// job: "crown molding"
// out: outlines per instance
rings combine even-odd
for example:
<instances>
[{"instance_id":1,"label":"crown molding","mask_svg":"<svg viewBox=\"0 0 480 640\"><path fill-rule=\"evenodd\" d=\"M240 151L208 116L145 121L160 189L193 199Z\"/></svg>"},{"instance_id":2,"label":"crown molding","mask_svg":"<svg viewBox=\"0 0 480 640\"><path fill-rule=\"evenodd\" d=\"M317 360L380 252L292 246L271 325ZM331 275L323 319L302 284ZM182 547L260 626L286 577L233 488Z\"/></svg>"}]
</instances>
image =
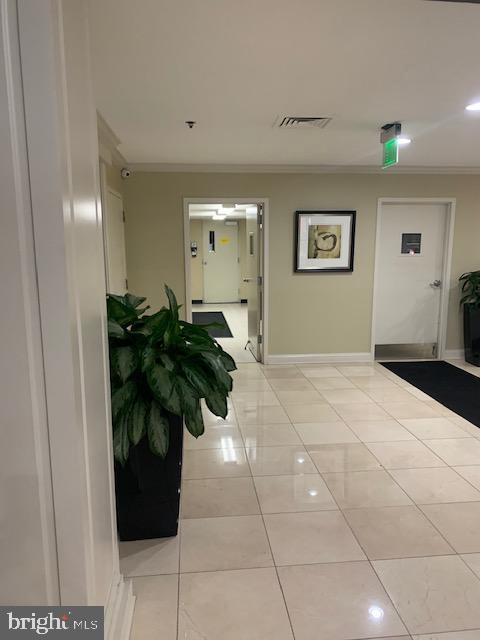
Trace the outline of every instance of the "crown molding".
<instances>
[{"instance_id":1,"label":"crown molding","mask_svg":"<svg viewBox=\"0 0 480 640\"><path fill-rule=\"evenodd\" d=\"M97 126L100 158L109 164L117 166L123 166L127 164L127 161L118 149L118 147L121 143L121 141L103 117L99 111L97 111Z\"/></svg>"},{"instance_id":2,"label":"crown molding","mask_svg":"<svg viewBox=\"0 0 480 640\"><path fill-rule=\"evenodd\" d=\"M343 174L441 174L457 175L464 174L468 175L475 174L480 174L480 167L442 166L427 166L423 167L413 166L397 166L386 169L376 166L350 165L296 165L256 164L249 165L243 164L194 164L172 163L135 163L128 163L129 168L137 172L188 173L257 173L332 174L336 173Z\"/></svg>"}]
</instances>

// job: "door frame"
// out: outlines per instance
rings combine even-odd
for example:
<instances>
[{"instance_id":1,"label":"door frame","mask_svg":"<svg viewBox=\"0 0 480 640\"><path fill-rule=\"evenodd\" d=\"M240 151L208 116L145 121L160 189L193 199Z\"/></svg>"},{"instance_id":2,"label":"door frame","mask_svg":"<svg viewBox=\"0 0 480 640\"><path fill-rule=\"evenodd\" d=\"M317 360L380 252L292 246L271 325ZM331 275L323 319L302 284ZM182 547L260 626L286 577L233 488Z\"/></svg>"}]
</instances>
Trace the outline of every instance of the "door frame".
<instances>
[{"instance_id":1,"label":"door frame","mask_svg":"<svg viewBox=\"0 0 480 640\"><path fill-rule=\"evenodd\" d=\"M184 232L184 262L185 284L185 309L186 321L192 322L191 286L190 253L190 227L189 204L197 204L221 203L226 205L243 204L263 204L262 263L263 276L262 323L262 356L261 363L268 362L269 346L269 231L269 199L265 197L222 197L212 196L207 198L184 197L183 202L184 218L183 222Z\"/></svg>"},{"instance_id":2,"label":"door frame","mask_svg":"<svg viewBox=\"0 0 480 640\"><path fill-rule=\"evenodd\" d=\"M410 204L414 205L431 204L440 204L446 206L446 221L444 255L442 278L444 285L441 290L440 311L436 360L445 358L448 311L451 283L450 284L455 218L456 198L435 197L431 198L403 197L383 197L378 199L377 204L375 252L374 280L373 293L371 331L371 359L375 361L375 343L376 313L378 301L379 257L379 245L383 207L389 204Z\"/></svg>"}]
</instances>

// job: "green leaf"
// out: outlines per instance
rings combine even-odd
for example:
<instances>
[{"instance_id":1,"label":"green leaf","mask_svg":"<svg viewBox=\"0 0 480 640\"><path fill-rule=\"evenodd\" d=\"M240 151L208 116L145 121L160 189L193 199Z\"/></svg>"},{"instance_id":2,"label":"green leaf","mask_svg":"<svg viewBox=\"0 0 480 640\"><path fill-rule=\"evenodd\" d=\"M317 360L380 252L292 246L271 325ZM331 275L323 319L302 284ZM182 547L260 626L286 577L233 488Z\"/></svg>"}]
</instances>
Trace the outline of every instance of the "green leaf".
<instances>
[{"instance_id":1,"label":"green leaf","mask_svg":"<svg viewBox=\"0 0 480 640\"><path fill-rule=\"evenodd\" d=\"M125 339L125 332L121 325L113 319L108 319L108 334L109 338L114 338Z\"/></svg>"},{"instance_id":2,"label":"green leaf","mask_svg":"<svg viewBox=\"0 0 480 640\"><path fill-rule=\"evenodd\" d=\"M123 413L114 431L113 438L114 458L123 466L127 459L129 454L130 444L128 433L128 413Z\"/></svg>"},{"instance_id":3,"label":"green leaf","mask_svg":"<svg viewBox=\"0 0 480 640\"><path fill-rule=\"evenodd\" d=\"M137 309L146 299L146 297L140 297L130 293L125 294L125 300L126 304L133 308Z\"/></svg>"},{"instance_id":4,"label":"green leaf","mask_svg":"<svg viewBox=\"0 0 480 640\"><path fill-rule=\"evenodd\" d=\"M164 458L169 448L169 422L158 403L153 400L148 418L147 428L148 438L150 449L154 454Z\"/></svg>"},{"instance_id":5,"label":"green leaf","mask_svg":"<svg viewBox=\"0 0 480 640\"><path fill-rule=\"evenodd\" d=\"M205 398L207 406L212 413L225 419L228 413L227 400L227 396L219 391L215 391Z\"/></svg>"},{"instance_id":6,"label":"green leaf","mask_svg":"<svg viewBox=\"0 0 480 640\"><path fill-rule=\"evenodd\" d=\"M155 349L147 345L142 352L141 361L141 367L143 372L145 372L155 364L156 358L156 353Z\"/></svg>"},{"instance_id":7,"label":"green leaf","mask_svg":"<svg viewBox=\"0 0 480 640\"><path fill-rule=\"evenodd\" d=\"M138 366L138 360L136 350L131 346L120 346L111 348L110 353L111 363L114 371L124 384Z\"/></svg>"},{"instance_id":8,"label":"green leaf","mask_svg":"<svg viewBox=\"0 0 480 640\"><path fill-rule=\"evenodd\" d=\"M121 413L127 412L130 408L137 395L138 391L135 382L129 380L112 394L112 414L114 425Z\"/></svg>"},{"instance_id":9,"label":"green leaf","mask_svg":"<svg viewBox=\"0 0 480 640\"><path fill-rule=\"evenodd\" d=\"M165 368L169 371L173 371L175 367L175 363L169 355L165 353L160 353L159 355L159 359Z\"/></svg>"},{"instance_id":10,"label":"green leaf","mask_svg":"<svg viewBox=\"0 0 480 640\"><path fill-rule=\"evenodd\" d=\"M175 379L173 375L163 366L157 364L146 371L148 384L153 394L163 407L169 411L177 415L182 415L182 412L179 395L174 383Z\"/></svg>"},{"instance_id":11,"label":"green leaf","mask_svg":"<svg viewBox=\"0 0 480 640\"><path fill-rule=\"evenodd\" d=\"M187 381L195 388L198 393L199 397L204 397L213 391L215 387L215 375L206 367L202 367L201 364L197 363L191 358L182 361L180 366L183 374Z\"/></svg>"},{"instance_id":12,"label":"green leaf","mask_svg":"<svg viewBox=\"0 0 480 640\"><path fill-rule=\"evenodd\" d=\"M214 373L218 385L224 392L228 393L232 390L233 384L232 378L231 378L226 370L221 357L217 354L204 351L201 354L202 358L206 361L209 367Z\"/></svg>"},{"instance_id":13,"label":"green leaf","mask_svg":"<svg viewBox=\"0 0 480 640\"><path fill-rule=\"evenodd\" d=\"M124 328L132 324L137 319L137 315L134 309L130 308L120 301L118 296L114 296L109 294L107 298L107 314L109 320L114 320Z\"/></svg>"},{"instance_id":14,"label":"green leaf","mask_svg":"<svg viewBox=\"0 0 480 640\"><path fill-rule=\"evenodd\" d=\"M133 445L137 445L138 443L146 433L147 425L147 417L149 414L149 405L142 399L138 397L133 405L129 415L128 428L129 438Z\"/></svg>"},{"instance_id":15,"label":"green leaf","mask_svg":"<svg viewBox=\"0 0 480 640\"><path fill-rule=\"evenodd\" d=\"M203 416L201 410L200 403L197 401L196 407L192 410L187 411L185 414L185 423L188 430L193 436L197 438L204 433L204 425Z\"/></svg>"},{"instance_id":16,"label":"green leaf","mask_svg":"<svg viewBox=\"0 0 480 640\"><path fill-rule=\"evenodd\" d=\"M167 296L171 313L175 322L178 322L179 317L178 313L178 309L179 309L176 297L172 289L165 284L165 292Z\"/></svg>"}]
</instances>

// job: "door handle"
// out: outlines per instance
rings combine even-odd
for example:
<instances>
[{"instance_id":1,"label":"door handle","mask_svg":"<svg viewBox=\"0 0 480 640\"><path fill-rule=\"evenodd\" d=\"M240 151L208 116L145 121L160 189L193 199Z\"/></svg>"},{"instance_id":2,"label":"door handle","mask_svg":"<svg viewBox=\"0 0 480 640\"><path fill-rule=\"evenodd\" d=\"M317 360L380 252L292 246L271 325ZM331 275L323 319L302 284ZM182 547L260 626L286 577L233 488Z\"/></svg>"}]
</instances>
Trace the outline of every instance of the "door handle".
<instances>
[{"instance_id":1,"label":"door handle","mask_svg":"<svg viewBox=\"0 0 480 640\"><path fill-rule=\"evenodd\" d=\"M430 287L435 288L440 288L442 284L441 280L439 280L437 279L430 283Z\"/></svg>"},{"instance_id":2,"label":"door handle","mask_svg":"<svg viewBox=\"0 0 480 640\"><path fill-rule=\"evenodd\" d=\"M255 280L251 278L244 278L243 281L245 283L253 282Z\"/></svg>"}]
</instances>

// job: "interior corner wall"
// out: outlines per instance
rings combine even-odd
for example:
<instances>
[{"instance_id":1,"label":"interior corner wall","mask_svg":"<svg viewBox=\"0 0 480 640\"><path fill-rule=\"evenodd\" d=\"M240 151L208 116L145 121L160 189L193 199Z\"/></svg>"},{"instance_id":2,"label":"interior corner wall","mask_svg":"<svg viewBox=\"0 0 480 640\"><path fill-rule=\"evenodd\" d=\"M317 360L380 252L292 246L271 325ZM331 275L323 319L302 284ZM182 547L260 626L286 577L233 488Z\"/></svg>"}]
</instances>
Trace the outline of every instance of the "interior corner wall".
<instances>
[{"instance_id":1,"label":"interior corner wall","mask_svg":"<svg viewBox=\"0 0 480 640\"><path fill-rule=\"evenodd\" d=\"M131 291L146 296L154 308L165 302L162 287L164 281L174 288L180 301L185 301L183 218L183 198L269 198L269 351L271 355L290 354L366 353L370 351L377 203L380 197L401 197L422 198L431 197L456 198L456 215L451 278L447 331L447 349L460 349L462 341L457 280L462 272L479 268L480 208L480 178L476 175L368 174L171 173L136 172L125 184L127 266ZM295 274L293 270L294 242L294 212L299 209L353 209L357 211L354 273Z\"/></svg>"},{"instance_id":2,"label":"interior corner wall","mask_svg":"<svg viewBox=\"0 0 480 640\"><path fill-rule=\"evenodd\" d=\"M104 162L105 168L106 185L110 188L119 193L123 195L123 189L125 181L121 178L120 171L121 171L119 167Z\"/></svg>"}]
</instances>

